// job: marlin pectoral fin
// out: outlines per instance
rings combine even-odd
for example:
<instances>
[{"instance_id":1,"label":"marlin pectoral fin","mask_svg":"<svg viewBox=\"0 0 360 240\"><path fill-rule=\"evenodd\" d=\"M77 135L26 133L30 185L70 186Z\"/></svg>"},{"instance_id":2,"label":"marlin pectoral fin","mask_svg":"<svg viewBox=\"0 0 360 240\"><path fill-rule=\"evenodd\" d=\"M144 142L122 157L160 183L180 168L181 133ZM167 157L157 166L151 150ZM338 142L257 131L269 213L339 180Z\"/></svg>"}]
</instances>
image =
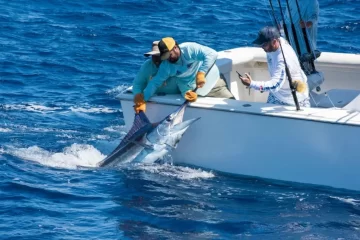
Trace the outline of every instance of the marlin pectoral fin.
<instances>
[{"instance_id":1,"label":"marlin pectoral fin","mask_svg":"<svg viewBox=\"0 0 360 240\"><path fill-rule=\"evenodd\" d=\"M127 141L132 143L135 144L136 144L143 147L147 149L154 150L154 147L151 145L150 145L143 143L131 140L127 140Z\"/></svg>"},{"instance_id":2,"label":"marlin pectoral fin","mask_svg":"<svg viewBox=\"0 0 360 240\"><path fill-rule=\"evenodd\" d=\"M172 146L169 144L164 144L173 150L177 149L176 148L176 146Z\"/></svg>"}]
</instances>

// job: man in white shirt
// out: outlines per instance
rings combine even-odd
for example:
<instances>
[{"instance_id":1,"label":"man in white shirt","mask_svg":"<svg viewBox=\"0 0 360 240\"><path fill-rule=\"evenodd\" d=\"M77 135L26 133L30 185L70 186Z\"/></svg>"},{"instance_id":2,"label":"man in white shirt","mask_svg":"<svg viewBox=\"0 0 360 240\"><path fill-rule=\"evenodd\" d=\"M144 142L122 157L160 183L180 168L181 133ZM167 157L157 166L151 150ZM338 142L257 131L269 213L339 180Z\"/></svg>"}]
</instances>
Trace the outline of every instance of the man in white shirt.
<instances>
[{"instance_id":1,"label":"man in white shirt","mask_svg":"<svg viewBox=\"0 0 360 240\"><path fill-rule=\"evenodd\" d=\"M292 96L290 87L286 72L284 58L282 52L283 51L287 65L293 81L297 86L297 98L300 106L305 107L310 107L309 96L309 92L307 88L307 78L300 66L296 53L286 40L281 37L279 31L274 27L269 27L269 26L261 29L256 40L252 41L254 45L262 47L266 53L269 72L271 77L270 81L254 81L247 72L245 77L239 77L244 85L256 90L262 91L269 91L269 95L267 103L286 105L295 105L294 100Z\"/></svg>"}]
</instances>

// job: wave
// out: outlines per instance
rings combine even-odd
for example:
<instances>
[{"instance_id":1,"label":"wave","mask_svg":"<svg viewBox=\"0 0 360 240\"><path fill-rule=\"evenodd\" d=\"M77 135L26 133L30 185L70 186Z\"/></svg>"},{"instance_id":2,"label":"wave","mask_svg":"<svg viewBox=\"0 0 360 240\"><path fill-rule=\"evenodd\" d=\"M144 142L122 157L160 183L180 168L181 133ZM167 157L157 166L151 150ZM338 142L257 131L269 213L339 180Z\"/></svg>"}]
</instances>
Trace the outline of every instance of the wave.
<instances>
[{"instance_id":1,"label":"wave","mask_svg":"<svg viewBox=\"0 0 360 240\"><path fill-rule=\"evenodd\" d=\"M65 129L50 128L32 127L24 125L18 124L6 124L7 127L3 128L6 131L10 130L18 133L22 133L27 132L25 133L30 133L34 132L39 133L53 132L65 134L70 133L78 133L78 131L77 130ZM61 137L64 137L62 134ZM74 136L70 137L73 138L73 137Z\"/></svg>"},{"instance_id":2,"label":"wave","mask_svg":"<svg viewBox=\"0 0 360 240\"><path fill-rule=\"evenodd\" d=\"M45 166L68 169L78 169L79 167L92 168L97 167L97 163L107 157L91 145L83 144L75 144L65 148L60 152L55 152L48 151L37 146L34 146L26 148L18 148L10 147L7 149L2 148L0 152L2 154L7 154L26 160L33 161ZM130 170L139 170L152 173L158 175L184 180L201 179L207 179L215 177L214 173L200 169L196 169L184 166L175 166L171 164L150 164L137 163L133 164L126 164L121 167Z\"/></svg>"},{"instance_id":3,"label":"wave","mask_svg":"<svg viewBox=\"0 0 360 240\"><path fill-rule=\"evenodd\" d=\"M6 132L12 132L12 130L8 128L1 128L0 126L0 133L3 132L3 133Z\"/></svg>"},{"instance_id":4,"label":"wave","mask_svg":"<svg viewBox=\"0 0 360 240\"><path fill-rule=\"evenodd\" d=\"M127 91L127 89L131 86L128 84L122 84L114 88L107 91L105 92L110 95L114 95L121 94Z\"/></svg>"},{"instance_id":5,"label":"wave","mask_svg":"<svg viewBox=\"0 0 360 240\"><path fill-rule=\"evenodd\" d=\"M360 206L360 200L355 199L351 198L345 198L333 196L329 196L330 198L338 200L341 202L353 205L354 206Z\"/></svg>"},{"instance_id":6,"label":"wave","mask_svg":"<svg viewBox=\"0 0 360 240\"><path fill-rule=\"evenodd\" d=\"M113 109L106 107L70 107L69 109L73 112L90 113L115 113L121 111L120 109Z\"/></svg>"},{"instance_id":7,"label":"wave","mask_svg":"<svg viewBox=\"0 0 360 240\"><path fill-rule=\"evenodd\" d=\"M104 128L104 130L110 132L114 132L118 133L125 134L127 133L126 126L124 125L114 125L116 126L111 126Z\"/></svg>"},{"instance_id":8,"label":"wave","mask_svg":"<svg viewBox=\"0 0 360 240\"><path fill-rule=\"evenodd\" d=\"M207 179L215 177L214 173L200 169L195 169L188 167L181 166L177 166L170 164L149 164L137 163L128 168L135 170L140 170L152 173L163 176L175 178L183 180L200 179Z\"/></svg>"},{"instance_id":9,"label":"wave","mask_svg":"<svg viewBox=\"0 0 360 240\"><path fill-rule=\"evenodd\" d=\"M31 112L53 112L61 110L66 111L76 112L87 113L111 113L122 112L122 110L120 109L113 109L108 107L102 106L97 107L85 106L79 107L73 107L66 108L58 106L46 106L35 103L30 103L26 104L6 104L0 105L0 109L7 111L17 111L19 110Z\"/></svg>"},{"instance_id":10,"label":"wave","mask_svg":"<svg viewBox=\"0 0 360 240\"><path fill-rule=\"evenodd\" d=\"M61 107L49 107L32 103L28 103L30 104L16 104L18 105L10 104L0 105L0 109L7 110L22 110L32 112L51 112L56 111L62 109Z\"/></svg>"},{"instance_id":11,"label":"wave","mask_svg":"<svg viewBox=\"0 0 360 240\"><path fill-rule=\"evenodd\" d=\"M22 86L26 85L21 81L15 80L10 80L0 79L0 84L13 85L18 86ZM3 74L10 75L16 75L19 73L7 73L3 72L0 74L5 75ZM25 75L23 74L22 74L23 76Z\"/></svg>"},{"instance_id":12,"label":"wave","mask_svg":"<svg viewBox=\"0 0 360 240\"><path fill-rule=\"evenodd\" d=\"M64 150L60 152L51 152L36 146L25 148L15 148L3 149L3 152L22 159L31 161L39 163L46 166L61 168L70 169L76 169L79 167L97 167L97 163L106 157L95 148L93 146L84 144L78 144L74 143L69 147L64 148Z\"/></svg>"}]
</instances>

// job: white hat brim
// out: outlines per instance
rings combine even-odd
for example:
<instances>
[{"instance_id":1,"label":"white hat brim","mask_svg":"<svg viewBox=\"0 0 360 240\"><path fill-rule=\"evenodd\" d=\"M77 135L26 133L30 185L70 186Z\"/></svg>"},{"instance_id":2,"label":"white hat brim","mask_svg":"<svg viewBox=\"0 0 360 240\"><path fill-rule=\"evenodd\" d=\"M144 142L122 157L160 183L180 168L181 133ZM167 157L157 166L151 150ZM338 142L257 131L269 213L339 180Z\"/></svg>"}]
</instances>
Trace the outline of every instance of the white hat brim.
<instances>
[{"instance_id":1,"label":"white hat brim","mask_svg":"<svg viewBox=\"0 0 360 240\"><path fill-rule=\"evenodd\" d=\"M146 53L143 55L146 57L148 57L153 55L160 56L160 52L158 51L151 51Z\"/></svg>"}]
</instances>

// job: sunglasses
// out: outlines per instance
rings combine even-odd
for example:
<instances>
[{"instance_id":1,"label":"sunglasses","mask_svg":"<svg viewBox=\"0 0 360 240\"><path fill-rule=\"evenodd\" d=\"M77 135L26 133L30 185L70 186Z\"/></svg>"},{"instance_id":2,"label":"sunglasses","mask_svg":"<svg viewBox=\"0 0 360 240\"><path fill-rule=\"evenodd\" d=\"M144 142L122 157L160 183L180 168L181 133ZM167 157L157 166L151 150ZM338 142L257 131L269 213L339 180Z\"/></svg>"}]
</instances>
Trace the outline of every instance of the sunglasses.
<instances>
[{"instance_id":1,"label":"sunglasses","mask_svg":"<svg viewBox=\"0 0 360 240\"><path fill-rule=\"evenodd\" d=\"M268 46L271 42L272 41L267 41L269 42L266 42L260 45L261 48L264 48Z\"/></svg>"}]
</instances>

